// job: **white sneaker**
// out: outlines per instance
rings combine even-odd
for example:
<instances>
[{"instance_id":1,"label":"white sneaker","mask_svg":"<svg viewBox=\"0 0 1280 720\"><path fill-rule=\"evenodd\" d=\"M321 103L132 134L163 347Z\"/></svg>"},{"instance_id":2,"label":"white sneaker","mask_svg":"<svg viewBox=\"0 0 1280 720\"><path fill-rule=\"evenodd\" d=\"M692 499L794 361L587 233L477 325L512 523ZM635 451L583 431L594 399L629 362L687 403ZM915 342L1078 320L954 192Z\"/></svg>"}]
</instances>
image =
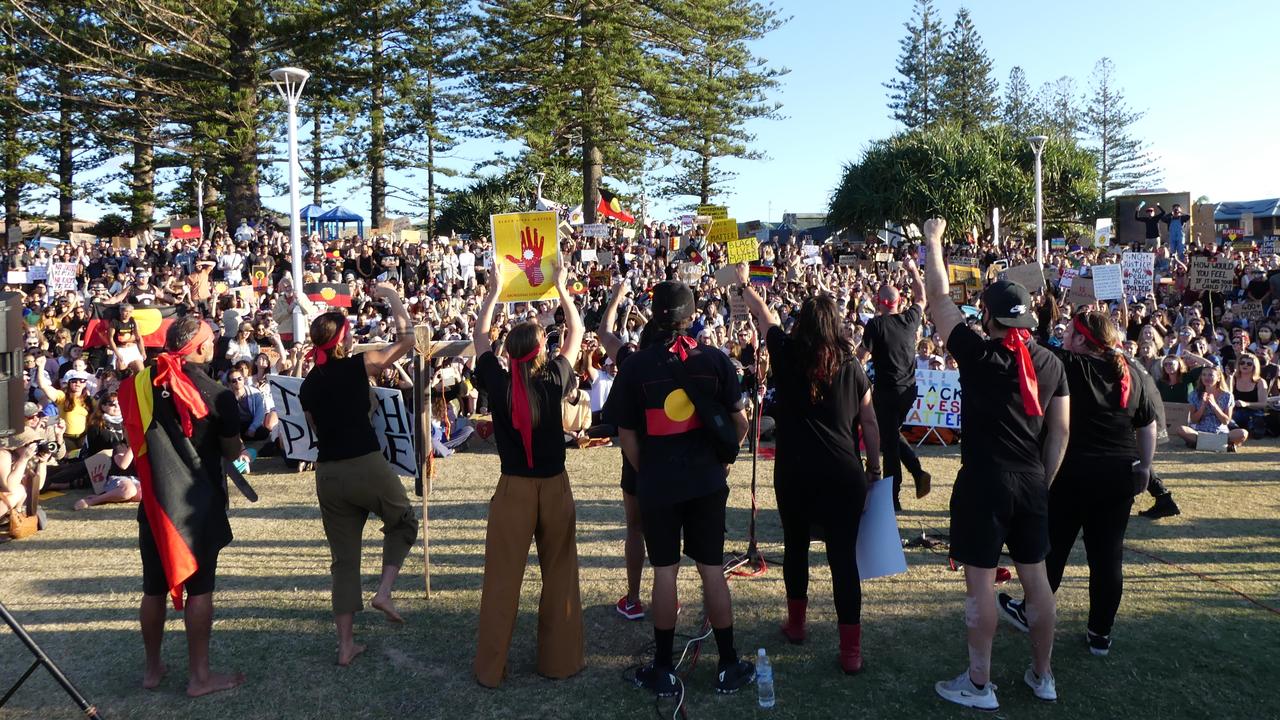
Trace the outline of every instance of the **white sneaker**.
<instances>
[{"instance_id":1,"label":"white sneaker","mask_svg":"<svg viewBox=\"0 0 1280 720\"><path fill-rule=\"evenodd\" d=\"M1056 702L1057 698L1055 679L1051 671L1042 676L1036 674L1033 667L1029 667L1024 674L1024 681L1033 691L1036 697L1041 700L1047 702Z\"/></svg>"},{"instance_id":2,"label":"white sneaker","mask_svg":"<svg viewBox=\"0 0 1280 720\"><path fill-rule=\"evenodd\" d=\"M989 681L984 688L980 690L972 683L967 669L954 679L949 681L940 681L935 684L935 689L938 695L944 699L960 705L986 711L995 711L1000 708L995 693L997 686Z\"/></svg>"}]
</instances>

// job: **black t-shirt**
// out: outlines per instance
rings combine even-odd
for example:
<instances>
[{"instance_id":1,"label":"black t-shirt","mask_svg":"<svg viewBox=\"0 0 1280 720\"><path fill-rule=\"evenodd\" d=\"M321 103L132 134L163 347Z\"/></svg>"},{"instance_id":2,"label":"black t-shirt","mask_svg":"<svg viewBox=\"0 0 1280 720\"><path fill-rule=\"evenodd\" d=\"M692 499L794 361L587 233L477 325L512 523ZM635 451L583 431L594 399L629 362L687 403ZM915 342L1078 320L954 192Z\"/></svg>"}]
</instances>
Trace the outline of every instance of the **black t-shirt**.
<instances>
[{"instance_id":1,"label":"black t-shirt","mask_svg":"<svg viewBox=\"0 0 1280 720\"><path fill-rule=\"evenodd\" d=\"M1142 379L1143 372L1129 361L1130 390L1128 406L1119 407L1120 394L1118 377L1111 360L1062 350L1053 350L1063 365L1071 395L1070 434L1064 465L1083 466L1098 458L1138 458L1135 428L1144 427L1157 419L1156 405L1160 400L1149 393L1149 384Z\"/></svg>"},{"instance_id":2,"label":"black t-shirt","mask_svg":"<svg viewBox=\"0 0 1280 720\"><path fill-rule=\"evenodd\" d=\"M859 417L862 397L870 387L870 382L858 361L851 356L844 363L819 403L811 403L808 383L796 354L796 346L782 330L775 326L769 330L766 339L777 382L774 416L777 423L777 473L792 478L823 480L854 477L863 473L859 451Z\"/></svg>"},{"instance_id":3,"label":"black t-shirt","mask_svg":"<svg viewBox=\"0 0 1280 720\"><path fill-rule=\"evenodd\" d=\"M650 507L670 505L716 492L727 487L725 469L717 460L701 421L687 393L679 386L669 365L672 355L666 344L656 344L634 352L620 368L605 405L605 415L620 428L636 431L640 438L642 463L638 473L638 496L641 504ZM732 413L743 408L742 390L737 374L727 355L716 349L695 348L689 351L685 366L687 374L704 395L717 401Z\"/></svg>"},{"instance_id":4,"label":"black t-shirt","mask_svg":"<svg viewBox=\"0 0 1280 720\"><path fill-rule=\"evenodd\" d=\"M914 303L906 312L875 316L868 322L863 337L863 345L872 352L876 388L891 389L915 387L915 343L922 319L922 308Z\"/></svg>"},{"instance_id":5,"label":"black t-shirt","mask_svg":"<svg viewBox=\"0 0 1280 720\"><path fill-rule=\"evenodd\" d=\"M948 338L947 344L959 367L962 396L962 466L1004 472L1044 473L1040 452L1044 425L1044 416L1030 416L1024 410L1014 353L1004 348L999 340L985 340L965 325L957 325ZM1052 398L1070 395L1062 364L1050 351L1031 341L1028 346L1037 378L1040 408L1047 409Z\"/></svg>"},{"instance_id":6,"label":"black t-shirt","mask_svg":"<svg viewBox=\"0 0 1280 720\"><path fill-rule=\"evenodd\" d=\"M511 374L503 368L493 352L486 352L477 359L474 376L477 387L486 391L489 397L489 406L493 416L494 435L497 445L503 474L525 477L543 478L556 476L564 471L565 457L565 442L562 417L562 401L571 386L573 371L567 359L558 355L549 363L544 364L543 371L534 376L533 387L529 389L539 404L539 422L532 432L532 447L533 467L529 466L523 439L512 423L510 397Z\"/></svg>"},{"instance_id":7,"label":"black t-shirt","mask_svg":"<svg viewBox=\"0 0 1280 720\"><path fill-rule=\"evenodd\" d=\"M370 397L371 390L363 356L358 355L346 358L330 358L327 362L312 369L302 383L299 393L300 404L311 417L317 443L317 460L321 462L344 460L363 456L381 449L370 419L372 407Z\"/></svg>"},{"instance_id":8,"label":"black t-shirt","mask_svg":"<svg viewBox=\"0 0 1280 720\"><path fill-rule=\"evenodd\" d=\"M111 328L117 343L133 343L137 340L138 332L136 321L131 315L129 320L114 319L110 321Z\"/></svg>"}]
</instances>

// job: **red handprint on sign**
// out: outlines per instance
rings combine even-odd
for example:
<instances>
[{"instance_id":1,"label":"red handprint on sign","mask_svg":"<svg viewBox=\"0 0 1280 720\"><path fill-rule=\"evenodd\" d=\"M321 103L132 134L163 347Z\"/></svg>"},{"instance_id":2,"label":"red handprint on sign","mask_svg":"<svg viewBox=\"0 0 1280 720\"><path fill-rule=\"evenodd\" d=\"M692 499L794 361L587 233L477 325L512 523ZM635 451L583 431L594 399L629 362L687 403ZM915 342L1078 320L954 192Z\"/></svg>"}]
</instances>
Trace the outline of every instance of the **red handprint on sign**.
<instances>
[{"instance_id":1,"label":"red handprint on sign","mask_svg":"<svg viewBox=\"0 0 1280 720\"><path fill-rule=\"evenodd\" d=\"M545 241L535 228L526 227L521 233L521 255L519 259L507 254L505 259L523 271L531 287L537 287L544 283L544 276L541 265Z\"/></svg>"}]
</instances>

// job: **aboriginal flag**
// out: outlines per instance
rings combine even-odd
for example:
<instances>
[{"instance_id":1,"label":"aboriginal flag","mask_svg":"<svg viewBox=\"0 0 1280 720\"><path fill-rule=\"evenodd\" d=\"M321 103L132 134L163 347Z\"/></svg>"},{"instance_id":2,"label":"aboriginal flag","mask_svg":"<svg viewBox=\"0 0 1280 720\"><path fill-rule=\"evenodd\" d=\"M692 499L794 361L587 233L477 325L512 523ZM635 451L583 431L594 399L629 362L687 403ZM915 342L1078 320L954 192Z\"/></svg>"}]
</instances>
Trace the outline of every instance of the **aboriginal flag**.
<instances>
[{"instance_id":1,"label":"aboriginal flag","mask_svg":"<svg viewBox=\"0 0 1280 720\"><path fill-rule=\"evenodd\" d=\"M352 302L350 289L348 285L339 283L306 283L303 287L305 296L313 302L324 303L332 307L351 307Z\"/></svg>"},{"instance_id":2,"label":"aboriginal flag","mask_svg":"<svg viewBox=\"0 0 1280 720\"><path fill-rule=\"evenodd\" d=\"M568 289L571 295L578 296L585 295L588 291L588 287L580 280L576 280L569 285Z\"/></svg>"},{"instance_id":3,"label":"aboriginal flag","mask_svg":"<svg viewBox=\"0 0 1280 720\"><path fill-rule=\"evenodd\" d=\"M600 194L601 198L597 208L597 212L607 217L613 218L622 222L630 224L635 224L635 217L625 211L617 197L607 190L600 188Z\"/></svg>"},{"instance_id":4,"label":"aboriginal flag","mask_svg":"<svg viewBox=\"0 0 1280 720\"><path fill-rule=\"evenodd\" d=\"M131 317L135 323L146 347L151 348L163 348L169 325L184 314L184 309L177 306L148 306L135 308ZM109 346L108 338L112 328L112 322L120 319L120 305L93 304L86 328L84 345L86 349Z\"/></svg>"},{"instance_id":5,"label":"aboriginal flag","mask_svg":"<svg viewBox=\"0 0 1280 720\"><path fill-rule=\"evenodd\" d=\"M202 237L202 229L195 219L187 218L176 219L171 222L170 234L173 239L189 239Z\"/></svg>"},{"instance_id":6,"label":"aboriginal flag","mask_svg":"<svg viewBox=\"0 0 1280 720\"><path fill-rule=\"evenodd\" d=\"M646 433L651 436L665 436L682 434L702 427L702 423L691 400L683 388L677 387L667 394L661 408L649 408L645 409L646 425Z\"/></svg>"}]
</instances>

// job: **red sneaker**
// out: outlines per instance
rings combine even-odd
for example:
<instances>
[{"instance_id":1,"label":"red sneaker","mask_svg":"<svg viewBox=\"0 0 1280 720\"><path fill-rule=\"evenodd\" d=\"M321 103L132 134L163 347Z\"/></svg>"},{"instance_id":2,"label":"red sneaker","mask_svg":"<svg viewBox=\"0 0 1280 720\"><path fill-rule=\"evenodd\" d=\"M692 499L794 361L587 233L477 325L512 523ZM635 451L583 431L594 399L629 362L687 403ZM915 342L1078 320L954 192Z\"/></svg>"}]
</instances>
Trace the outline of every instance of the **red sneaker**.
<instances>
[{"instance_id":1,"label":"red sneaker","mask_svg":"<svg viewBox=\"0 0 1280 720\"><path fill-rule=\"evenodd\" d=\"M631 602L628 596L625 595L620 598L616 604L616 611L625 619L634 621L643 619L645 614L645 609L643 605L640 601Z\"/></svg>"}]
</instances>

